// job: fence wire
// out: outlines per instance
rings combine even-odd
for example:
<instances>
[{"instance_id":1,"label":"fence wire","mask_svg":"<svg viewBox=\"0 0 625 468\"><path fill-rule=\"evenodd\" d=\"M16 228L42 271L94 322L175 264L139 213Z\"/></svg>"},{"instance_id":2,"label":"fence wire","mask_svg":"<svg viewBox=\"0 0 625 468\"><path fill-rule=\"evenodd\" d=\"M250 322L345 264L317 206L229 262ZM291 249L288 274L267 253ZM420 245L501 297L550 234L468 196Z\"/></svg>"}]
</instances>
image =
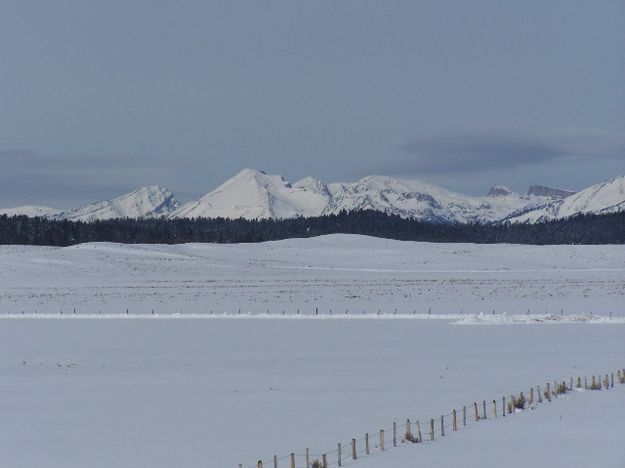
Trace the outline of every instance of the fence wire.
<instances>
[{"instance_id":1,"label":"fence wire","mask_svg":"<svg viewBox=\"0 0 625 468\"><path fill-rule=\"evenodd\" d=\"M434 418L423 419L405 420L389 427L368 433L368 455L366 444L367 436L350 439L346 443L341 442L341 451L340 460L338 444L331 450L323 452L293 453L294 465L291 464L291 454L279 456L266 457L251 465L243 466L247 468L313 468L316 460L321 468L350 465L362 457L382 453L406 443L417 445L434 442L443 436L441 429L444 429L444 437L485 420L512 416L516 413L514 405L509 413L511 402L510 394L494 400L486 400L486 418L483 412L485 401L473 402L468 405L456 409L456 430L453 429L453 411ZM548 385L530 387L534 392L533 401L529 401L529 394L523 393L525 400L523 408L535 408L550 401L545 395ZM588 389L584 385L584 377L580 378L581 387L577 387L577 378L574 379L573 389L566 385L566 394L578 390L591 390L592 375L588 380ZM599 377L595 375L596 383L601 382L601 390L612 388L612 376L608 374L608 386L605 387L605 375ZM614 385L625 384L625 368L614 374ZM555 381L556 387L552 386L554 382L549 382L550 399L555 399L561 395L556 393L557 385L568 380ZM353 439L356 444L356 459L353 458ZM384 431L383 449L380 438L380 431ZM463 407L466 411L466 425L463 416ZM519 394L511 394L515 398L520 398ZM477 405L477 420L475 416L475 405ZM433 438L432 438L432 420L434 424ZM322 464L325 455L326 465Z\"/></svg>"}]
</instances>

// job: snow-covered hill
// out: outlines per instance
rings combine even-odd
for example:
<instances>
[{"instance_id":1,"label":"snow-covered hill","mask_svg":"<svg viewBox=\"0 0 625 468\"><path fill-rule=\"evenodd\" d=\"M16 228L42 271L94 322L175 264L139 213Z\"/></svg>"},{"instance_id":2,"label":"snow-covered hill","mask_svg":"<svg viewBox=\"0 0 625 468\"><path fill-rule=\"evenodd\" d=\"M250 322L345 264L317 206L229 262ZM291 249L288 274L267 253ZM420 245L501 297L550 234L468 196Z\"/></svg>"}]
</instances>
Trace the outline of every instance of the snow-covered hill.
<instances>
[{"instance_id":1,"label":"snow-covered hill","mask_svg":"<svg viewBox=\"0 0 625 468\"><path fill-rule=\"evenodd\" d=\"M598 214L611 213L625 210L625 176L621 176L597 184L565 198L554 201L536 209L525 210L510 217L509 220L513 222L527 222L532 223L566 218L579 214Z\"/></svg>"},{"instance_id":2,"label":"snow-covered hill","mask_svg":"<svg viewBox=\"0 0 625 468\"><path fill-rule=\"evenodd\" d=\"M173 195L166 189L156 186L146 186L114 199L90 204L83 207L62 212L54 217L58 219L86 222L117 218L144 218L167 217L179 208L179 204Z\"/></svg>"},{"instance_id":3,"label":"snow-covered hill","mask_svg":"<svg viewBox=\"0 0 625 468\"><path fill-rule=\"evenodd\" d=\"M31 205L20 206L20 207L0 209L0 215L15 216L19 216L21 215L31 217L50 217L55 215L59 213L60 211L54 208L49 207L45 206Z\"/></svg>"}]
</instances>

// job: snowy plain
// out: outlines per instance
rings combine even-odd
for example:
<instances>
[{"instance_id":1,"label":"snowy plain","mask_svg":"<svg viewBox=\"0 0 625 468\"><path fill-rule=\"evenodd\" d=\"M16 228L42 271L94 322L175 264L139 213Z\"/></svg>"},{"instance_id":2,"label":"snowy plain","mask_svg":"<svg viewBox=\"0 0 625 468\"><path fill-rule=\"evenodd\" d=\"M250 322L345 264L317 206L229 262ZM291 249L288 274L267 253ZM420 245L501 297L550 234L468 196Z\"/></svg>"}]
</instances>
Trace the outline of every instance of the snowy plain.
<instances>
[{"instance_id":1,"label":"snowy plain","mask_svg":"<svg viewBox=\"0 0 625 468\"><path fill-rule=\"evenodd\" d=\"M477 401L497 399L552 381L607 373L625 367L625 326L622 322L625 287L624 254L621 246L529 246L407 243L351 235L247 245L120 246L105 243L62 248L0 246L0 467L239 467L310 448L313 453L331 452L337 445L410 419L424 421ZM464 467L537 466L561 467L580 466L622 467L625 454L625 387L605 391L568 394L549 404L508 418L480 422L432 444L408 444L343 465L388 468L423 465ZM505 313L524 315L529 308L536 313L609 315L615 319L592 322L509 325ZM461 308L464 314L484 313L468 325L456 324ZM270 314L274 320L238 318L239 307L243 313ZM413 320L410 316L415 310L427 317L428 310L440 320Z\"/></svg>"},{"instance_id":2,"label":"snowy plain","mask_svg":"<svg viewBox=\"0 0 625 468\"><path fill-rule=\"evenodd\" d=\"M314 314L315 310L325 314L396 313L454 314L465 313L529 313L623 315L625 299L625 249L621 246L548 246L437 244L393 241L352 235L332 235L311 239L296 239L258 244L218 245L211 244L149 245L84 244L65 248L21 246L0 246L0 313L85 313L132 313L137 314L208 313L289 313Z\"/></svg>"}]
</instances>

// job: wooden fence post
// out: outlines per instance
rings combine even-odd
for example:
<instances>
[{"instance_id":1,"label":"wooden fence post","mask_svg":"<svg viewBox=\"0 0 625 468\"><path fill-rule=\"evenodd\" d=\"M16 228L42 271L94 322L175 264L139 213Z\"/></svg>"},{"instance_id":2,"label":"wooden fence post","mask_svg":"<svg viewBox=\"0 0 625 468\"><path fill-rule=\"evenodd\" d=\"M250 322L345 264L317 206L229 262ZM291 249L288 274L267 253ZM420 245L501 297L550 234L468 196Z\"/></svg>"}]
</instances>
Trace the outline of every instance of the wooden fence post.
<instances>
[{"instance_id":1,"label":"wooden fence post","mask_svg":"<svg viewBox=\"0 0 625 468\"><path fill-rule=\"evenodd\" d=\"M611 388L615 387L614 386L614 374L612 371L611 376Z\"/></svg>"},{"instance_id":2,"label":"wooden fence post","mask_svg":"<svg viewBox=\"0 0 625 468\"><path fill-rule=\"evenodd\" d=\"M540 386L537 386L538 402L542 404L542 395Z\"/></svg>"},{"instance_id":3,"label":"wooden fence post","mask_svg":"<svg viewBox=\"0 0 625 468\"><path fill-rule=\"evenodd\" d=\"M393 447L397 447L397 429L396 422L393 422Z\"/></svg>"},{"instance_id":4,"label":"wooden fence post","mask_svg":"<svg viewBox=\"0 0 625 468\"><path fill-rule=\"evenodd\" d=\"M338 463L337 463L340 468L342 465L342 460L341 445L342 444L338 443L337 456Z\"/></svg>"},{"instance_id":5,"label":"wooden fence post","mask_svg":"<svg viewBox=\"0 0 625 468\"><path fill-rule=\"evenodd\" d=\"M431 419L430 422L430 441L434 441L434 419Z\"/></svg>"},{"instance_id":6,"label":"wooden fence post","mask_svg":"<svg viewBox=\"0 0 625 468\"><path fill-rule=\"evenodd\" d=\"M306 468L310 468L310 453L309 448L306 448L305 453L306 464Z\"/></svg>"},{"instance_id":7,"label":"wooden fence post","mask_svg":"<svg viewBox=\"0 0 625 468\"><path fill-rule=\"evenodd\" d=\"M588 388L588 385L587 378L585 375L584 380L584 387L587 391Z\"/></svg>"},{"instance_id":8,"label":"wooden fence post","mask_svg":"<svg viewBox=\"0 0 625 468\"><path fill-rule=\"evenodd\" d=\"M453 431L457 431L457 420L456 409L453 409L452 412L452 429Z\"/></svg>"},{"instance_id":9,"label":"wooden fence post","mask_svg":"<svg viewBox=\"0 0 625 468\"><path fill-rule=\"evenodd\" d=\"M259 460L257 464L257 468L263 468L263 464L262 460Z\"/></svg>"},{"instance_id":10,"label":"wooden fence post","mask_svg":"<svg viewBox=\"0 0 625 468\"><path fill-rule=\"evenodd\" d=\"M463 406L463 426L466 426L466 406Z\"/></svg>"},{"instance_id":11,"label":"wooden fence post","mask_svg":"<svg viewBox=\"0 0 625 468\"><path fill-rule=\"evenodd\" d=\"M384 448L384 430L380 430L380 435L379 433L380 441L380 447L383 452Z\"/></svg>"},{"instance_id":12,"label":"wooden fence post","mask_svg":"<svg viewBox=\"0 0 625 468\"><path fill-rule=\"evenodd\" d=\"M366 455L370 455L369 442L369 435L367 432L365 435L365 451Z\"/></svg>"},{"instance_id":13,"label":"wooden fence post","mask_svg":"<svg viewBox=\"0 0 625 468\"><path fill-rule=\"evenodd\" d=\"M530 389L529 405L533 404L534 398L534 390L532 386Z\"/></svg>"},{"instance_id":14,"label":"wooden fence post","mask_svg":"<svg viewBox=\"0 0 625 468\"><path fill-rule=\"evenodd\" d=\"M273 464L274 468L277 468L278 466L277 455L274 454L273 459Z\"/></svg>"},{"instance_id":15,"label":"wooden fence post","mask_svg":"<svg viewBox=\"0 0 625 468\"><path fill-rule=\"evenodd\" d=\"M406 422L405 439L408 441L412 441L413 437L412 438L411 427L410 419L407 419Z\"/></svg>"},{"instance_id":16,"label":"wooden fence post","mask_svg":"<svg viewBox=\"0 0 625 468\"><path fill-rule=\"evenodd\" d=\"M441 414L440 421L441 436L445 436L444 418L443 414L442 416Z\"/></svg>"},{"instance_id":17,"label":"wooden fence post","mask_svg":"<svg viewBox=\"0 0 625 468\"><path fill-rule=\"evenodd\" d=\"M550 382L546 383L546 396L548 401L551 401L551 395L550 386Z\"/></svg>"},{"instance_id":18,"label":"wooden fence post","mask_svg":"<svg viewBox=\"0 0 625 468\"><path fill-rule=\"evenodd\" d=\"M592 379L591 387L593 390L596 389L596 379L594 375L593 374Z\"/></svg>"},{"instance_id":19,"label":"wooden fence post","mask_svg":"<svg viewBox=\"0 0 625 468\"><path fill-rule=\"evenodd\" d=\"M570 388L569 388L571 392L573 389L573 378L571 378L570 381Z\"/></svg>"},{"instance_id":20,"label":"wooden fence post","mask_svg":"<svg viewBox=\"0 0 625 468\"><path fill-rule=\"evenodd\" d=\"M357 459L356 440L354 437L352 440L352 459L355 460Z\"/></svg>"},{"instance_id":21,"label":"wooden fence post","mask_svg":"<svg viewBox=\"0 0 625 468\"><path fill-rule=\"evenodd\" d=\"M326 453L322 454L322 460L323 468L328 468L327 457Z\"/></svg>"},{"instance_id":22,"label":"wooden fence post","mask_svg":"<svg viewBox=\"0 0 625 468\"><path fill-rule=\"evenodd\" d=\"M296 468L295 461L295 455L296 454L292 453L290 455L291 468ZM276 460L276 467L277 465L277 457Z\"/></svg>"},{"instance_id":23,"label":"wooden fence post","mask_svg":"<svg viewBox=\"0 0 625 468\"><path fill-rule=\"evenodd\" d=\"M578 376L577 381L577 388L581 388L581 377Z\"/></svg>"},{"instance_id":24,"label":"wooden fence post","mask_svg":"<svg viewBox=\"0 0 625 468\"><path fill-rule=\"evenodd\" d=\"M506 396L502 397L502 414L504 418L506 415L506 402L505 397Z\"/></svg>"},{"instance_id":25,"label":"wooden fence post","mask_svg":"<svg viewBox=\"0 0 625 468\"><path fill-rule=\"evenodd\" d=\"M420 426L420 422L417 420L416 424L417 426L418 435L417 435L419 444L420 443L422 443L422 434Z\"/></svg>"},{"instance_id":26,"label":"wooden fence post","mask_svg":"<svg viewBox=\"0 0 625 468\"><path fill-rule=\"evenodd\" d=\"M487 419L486 406L486 402L487 401L483 400L483 419Z\"/></svg>"}]
</instances>

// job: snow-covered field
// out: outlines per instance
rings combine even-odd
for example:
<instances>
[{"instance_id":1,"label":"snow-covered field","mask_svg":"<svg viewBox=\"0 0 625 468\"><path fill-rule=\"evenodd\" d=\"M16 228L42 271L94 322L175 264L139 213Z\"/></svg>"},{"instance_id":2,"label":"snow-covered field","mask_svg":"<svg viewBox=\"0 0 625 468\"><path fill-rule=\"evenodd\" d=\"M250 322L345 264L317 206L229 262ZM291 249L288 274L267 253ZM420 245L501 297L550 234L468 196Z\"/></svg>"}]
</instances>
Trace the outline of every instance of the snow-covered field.
<instances>
[{"instance_id":1,"label":"snow-covered field","mask_svg":"<svg viewBox=\"0 0 625 468\"><path fill-rule=\"evenodd\" d=\"M391 427L393 419L401 424L406 418L426 420L475 401L498 398L558 379L594 374L622 368L625 346L623 325L586 325L466 327L440 321L364 320L1 320L0 388L0 452L4 467L216 467L250 466L259 458L303 452L306 446L316 453L333 450L337 444ZM561 398L549 407L513 417L493 427L490 420L440 442L440 448L412 445L374 457L362 465L388 468L405 465L402 460L437 460L441 466L496 467L522 446L531 452L530 440L549 448L544 464L536 463L531 466L593 466L585 463L558 465L552 461L553 451L567 452L573 442L577 454L588 446L586 460L619 453L621 457L595 466L622 467L625 388ZM603 441L585 445L596 436Z\"/></svg>"},{"instance_id":2,"label":"snow-covered field","mask_svg":"<svg viewBox=\"0 0 625 468\"><path fill-rule=\"evenodd\" d=\"M394 241L347 235L334 235L311 239L297 239L260 244L218 245L205 244L151 245L87 244L64 248L13 246L0 246L0 313L83 313L152 313L220 313L257 312L314 314L316 308L321 313L396 313L467 313L532 313L625 315L625 249L621 246L544 246L435 244Z\"/></svg>"},{"instance_id":3,"label":"snow-covered field","mask_svg":"<svg viewBox=\"0 0 625 468\"><path fill-rule=\"evenodd\" d=\"M0 401L0 466L25 467L188 467L235 468L310 448L313 453L331 452L337 445L399 423L399 433L406 418L423 421L476 401L497 399L551 381L606 373L625 367L624 252L620 246L580 247L489 246L405 243L352 236L329 237L252 245L123 246L100 243L66 248L0 247ZM384 468L429 465L462 467L539 466L554 468L577 466L622 467L625 454L625 387L599 392L574 392L539 408L502 419L480 422L431 444L407 444L357 461L353 466ZM520 320L529 308L538 317L547 309L556 317L590 313L614 317L586 323L508 325L514 312ZM391 316L451 314L438 320L378 320L378 309ZM299 310L310 317L317 307L323 319L283 320ZM238 318L238 311L272 314L273 320ZM125 319L126 307L131 315L147 314L147 320ZM454 324L461 318L463 323L497 323L497 327ZM110 319L73 318L73 308L83 315ZM237 315L237 319L215 318L224 311ZM45 311L57 318L40 318ZM181 311L185 319L170 318Z\"/></svg>"}]
</instances>

